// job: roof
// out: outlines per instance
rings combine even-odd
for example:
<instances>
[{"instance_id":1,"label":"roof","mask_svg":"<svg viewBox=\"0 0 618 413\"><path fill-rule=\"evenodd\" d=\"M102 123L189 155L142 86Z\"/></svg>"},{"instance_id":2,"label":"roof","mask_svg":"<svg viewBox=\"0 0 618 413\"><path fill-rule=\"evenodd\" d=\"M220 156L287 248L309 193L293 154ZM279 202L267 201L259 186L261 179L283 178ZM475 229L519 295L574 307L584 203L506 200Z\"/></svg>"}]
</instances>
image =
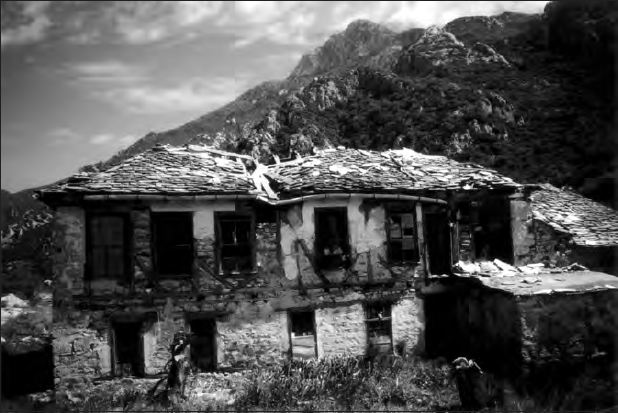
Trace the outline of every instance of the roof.
<instances>
[{"instance_id":1,"label":"roof","mask_svg":"<svg viewBox=\"0 0 618 413\"><path fill-rule=\"evenodd\" d=\"M41 195L57 193L154 195L241 194L264 195L268 198L278 198L263 175L268 176L283 196L318 193L337 192L417 193L423 191L475 191L481 189L507 189L511 191L523 187L509 178L494 171L475 164L457 162L444 156L426 155L406 149L381 152L353 149L324 150L314 155L265 167L248 156L225 152L206 147L191 145L184 147L159 146L131 158L105 171L79 174L40 190ZM256 167L252 174L248 172L242 159L248 160Z\"/></svg>"},{"instance_id":2,"label":"roof","mask_svg":"<svg viewBox=\"0 0 618 413\"><path fill-rule=\"evenodd\" d=\"M410 149L392 150L381 152L357 149L323 150L314 155L269 166L267 174L278 183L281 192L288 195L328 192L395 192L442 191L473 191L481 189L496 189L500 188L514 190L522 186L495 171L475 164L458 162L443 156L421 154Z\"/></svg>"},{"instance_id":3,"label":"roof","mask_svg":"<svg viewBox=\"0 0 618 413\"><path fill-rule=\"evenodd\" d=\"M105 171L77 175L42 189L40 193L129 194L206 194L219 193L246 194L259 192L241 160L244 156L197 146L190 146L179 148L164 146L158 146L131 158Z\"/></svg>"},{"instance_id":4,"label":"roof","mask_svg":"<svg viewBox=\"0 0 618 413\"><path fill-rule=\"evenodd\" d=\"M585 246L618 246L618 211L598 203L569 190L562 190L548 184L541 184L539 189L531 194L531 206L534 218L547 224L557 231L570 234L575 244Z\"/></svg>"},{"instance_id":5,"label":"roof","mask_svg":"<svg viewBox=\"0 0 618 413\"><path fill-rule=\"evenodd\" d=\"M595 291L614 290L618 290L618 277L599 272L589 271L575 271L571 272L549 273L543 273L536 276L525 276L519 275L515 276L495 277L474 277L486 287L500 290L511 293L515 295L538 295L579 293Z\"/></svg>"}]
</instances>

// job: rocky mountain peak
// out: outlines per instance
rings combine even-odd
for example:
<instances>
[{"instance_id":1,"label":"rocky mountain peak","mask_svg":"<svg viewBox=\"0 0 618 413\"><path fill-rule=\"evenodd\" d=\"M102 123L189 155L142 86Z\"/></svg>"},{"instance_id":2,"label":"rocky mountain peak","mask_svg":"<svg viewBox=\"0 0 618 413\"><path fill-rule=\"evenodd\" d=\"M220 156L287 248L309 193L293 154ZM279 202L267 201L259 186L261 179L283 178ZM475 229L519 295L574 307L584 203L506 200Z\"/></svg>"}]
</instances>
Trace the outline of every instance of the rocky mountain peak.
<instances>
[{"instance_id":1,"label":"rocky mountain peak","mask_svg":"<svg viewBox=\"0 0 618 413\"><path fill-rule=\"evenodd\" d=\"M366 20L356 20L349 24L344 31L331 36L322 46L317 48L311 53L305 54L290 75L290 78L306 76L315 76L333 70L371 63L372 59L394 46L400 45L398 34L379 24Z\"/></svg>"}]
</instances>

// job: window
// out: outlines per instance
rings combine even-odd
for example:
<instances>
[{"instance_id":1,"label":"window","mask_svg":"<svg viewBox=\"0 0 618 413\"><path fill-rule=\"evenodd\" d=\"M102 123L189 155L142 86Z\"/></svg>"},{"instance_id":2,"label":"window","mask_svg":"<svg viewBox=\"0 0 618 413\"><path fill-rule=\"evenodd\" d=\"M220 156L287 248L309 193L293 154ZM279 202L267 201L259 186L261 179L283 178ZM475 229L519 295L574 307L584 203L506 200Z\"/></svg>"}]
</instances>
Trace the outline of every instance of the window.
<instances>
[{"instance_id":1,"label":"window","mask_svg":"<svg viewBox=\"0 0 618 413\"><path fill-rule=\"evenodd\" d=\"M127 216L119 214L97 214L88 216L87 231L87 274L91 279L108 278L113 278L121 280L125 279L130 274L129 265L130 261L128 256L129 244L127 226Z\"/></svg>"},{"instance_id":2,"label":"window","mask_svg":"<svg viewBox=\"0 0 618 413\"><path fill-rule=\"evenodd\" d=\"M144 366L143 343L141 333L142 322L114 322L112 331L114 368L114 374L118 376L136 376L140 377L144 375Z\"/></svg>"},{"instance_id":3,"label":"window","mask_svg":"<svg viewBox=\"0 0 618 413\"><path fill-rule=\"evenodd\" d=\"M193 222L191 213L169 213L152 213L154 245L154 261L156 270L159 275L179 275L192 273L193 259Z\"/></svg>"},{"instance_id":4,"label":"window","mask_svg":"<svg viewBox=\"0 0 618 413\"><path fill-rule=\"evenodd\" d=\"M365 306L367 334L368 340L368 355L372 355L392 352L392 335L391 312L391 303L377 302L375 303L369 303Z\"/></svg>"},{"instance_id":5,"label":"window","mask_svg":"<svg viewBox=\"0 0 618 413\"><path fill-rule=\"evenodd\" d=\"M254 267L254 256L255 234L254 222L252 216L247 214L229 213L221 213L216 213L216 232L218 252L218 269L219 273L237 273L253 271Z\"/></svg>"},{"instance_id":6,"label":"window","mask_svg":"<svg viewBox=\"0 0 618 413\"><path fill-rule=\"evenodd\" d=\"M291 354L293 358L298 358L307 359L316 357L317 353L316 343L315 322L315 311L308 311L296 312L289 312Z\"/></svg>"},{"instance_id":7,"label":"window","mask_svg":"<svg viewBox=\"0 0 618 413\"><path fill-rule=\"evenodd\" d=\"M192 366L201 371L214 371L216 368L216 323L214 319L210 318L198 318L190 321L191 334L190 341L190 354Z\"/></svg>"},{"instance_id":8,"label":"window","mask_svg":"<svg viewBox=\"0 0 618 413\"><path fill-rule=\"evenodd\" d=\"M415 218L413 212L403 212L390 209L388 212L387 227L389 261L396 264L418 262L419 258L417 243L417 237L415 225Z\"/></svg>"},{"instance_id":9,"label":"window","mask_svg":"<svg viewBox=\"0 0 618 413\"><path fill-rule=\"evenodd\" d=\"M334 269L344 266L347 262L349 252L347 207L341 207L339 208L315 208L315 247L317 263L322 269Z\"/></svg>"}]
</instances>

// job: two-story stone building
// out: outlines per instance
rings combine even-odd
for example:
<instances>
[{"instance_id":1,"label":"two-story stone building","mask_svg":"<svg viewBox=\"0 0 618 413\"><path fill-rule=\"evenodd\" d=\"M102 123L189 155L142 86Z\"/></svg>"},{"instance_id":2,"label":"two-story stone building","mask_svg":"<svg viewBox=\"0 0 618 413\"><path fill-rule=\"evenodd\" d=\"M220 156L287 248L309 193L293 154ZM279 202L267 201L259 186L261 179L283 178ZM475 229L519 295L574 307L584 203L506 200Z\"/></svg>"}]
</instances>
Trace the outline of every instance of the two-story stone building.
<instances>
[{"instance_id":1,"label":"two-story stone building","mask_svg":"<svg viewBox=\"0 0 618 413\"><path fill-rule=\"evenodd\" d=\"M39 191L39 197L55 209L54 300L54 364L58 390L85 385L98 378L122 375L149 376L160 372L169 358L168 348L175 331L191 332L191 355L194 368L204 371L269 365L287 357L322 357L340 354L356 355L423 350L423 304L414 291L431 274L448 274L454 261L495 257L516 264L526 255L521 253L527 235L522 229L530 212L525 187L500 174L477 165L459 163L440 156L422 155L407 149L382 152L346 149L321 151L311 156L264 167L249 157L191 145L183 148L156 147L103 172L77 175Z\"/></svg>"}]
</instances>

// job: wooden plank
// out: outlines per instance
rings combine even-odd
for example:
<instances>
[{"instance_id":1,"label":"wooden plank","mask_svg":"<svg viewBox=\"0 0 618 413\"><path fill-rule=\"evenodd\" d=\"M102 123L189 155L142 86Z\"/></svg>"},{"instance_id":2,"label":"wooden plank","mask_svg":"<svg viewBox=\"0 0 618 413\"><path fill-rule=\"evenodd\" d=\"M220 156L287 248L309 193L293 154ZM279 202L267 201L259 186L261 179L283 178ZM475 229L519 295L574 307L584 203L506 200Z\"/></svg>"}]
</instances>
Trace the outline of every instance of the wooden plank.
<instances>
[{"instance_id":1,"label":"wooden plank","mask_svg":"<svg viewBox=\"0 0 618 413\"><path fill-rule=\"evenodd\" d=\"M424 268L425 272L426 279L430 272L427 256L428 255L425 247L424 232L424 225L422 203L416 203L416 218L417 228L418 244L420 259L420 261Z\"/></svg>"}]
</instances>

